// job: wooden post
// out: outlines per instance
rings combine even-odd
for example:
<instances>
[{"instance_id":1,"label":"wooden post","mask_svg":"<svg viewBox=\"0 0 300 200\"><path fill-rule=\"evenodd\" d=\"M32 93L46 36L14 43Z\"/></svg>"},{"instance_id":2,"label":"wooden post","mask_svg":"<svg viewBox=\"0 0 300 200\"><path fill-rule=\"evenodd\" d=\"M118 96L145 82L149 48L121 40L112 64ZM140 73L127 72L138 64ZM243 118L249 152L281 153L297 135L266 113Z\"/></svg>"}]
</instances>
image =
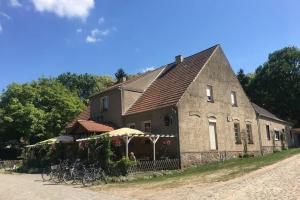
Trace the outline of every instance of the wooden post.
<instances>
[{"instance_id":1,"label":"wooden post","mask_svg":"<svg viewBox=\"0 0 300 200\"><path fill-rule=\"evenodd\" d=\"M129 154L128 151L129 148L128 147L131 140L134 136L128 137L130 136L126 135L122 137L124 138L123 139L125 143L126 153L126 158L130 157L127 155Z\"/></svg>"},{"instance_id":2,"label":"wooden post","mask_svg":"<svg viewBox=\"0 0 300 200\"><path fill-rule=\"evenodd\" d=\"M153 161L157 160L156 159L156 145L155 147L156 143L160 137L159 135L156 136L149 136L150 141L153 143Z\"/></svg>"}]
</instances>

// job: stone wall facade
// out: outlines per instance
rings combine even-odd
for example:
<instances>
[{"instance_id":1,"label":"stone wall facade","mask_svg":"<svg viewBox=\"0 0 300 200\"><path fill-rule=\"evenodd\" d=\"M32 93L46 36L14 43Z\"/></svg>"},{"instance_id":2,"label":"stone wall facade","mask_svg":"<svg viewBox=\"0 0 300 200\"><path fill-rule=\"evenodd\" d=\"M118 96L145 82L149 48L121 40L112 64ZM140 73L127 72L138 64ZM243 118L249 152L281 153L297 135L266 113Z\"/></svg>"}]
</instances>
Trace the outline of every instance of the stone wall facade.
<instances>
[{"instance_id":1,"label":"stone wall facade","mask_svg":"<svg viewBox=\"0 0 300 200\"><path fill-rule=\"evenodd\" d=\"M244 151L244 141L240 144L236 143L234 129L234 123L239 123L240 127L241 137L245 137L246 129L246 125L251 124L253 143L247 143L248 152L260 152L260 144L255 111L231 68L221 48L217 48L206 65L205 65L197 78L190 85L178 104L179 134L181 162L182 166L187 166L195 162L200 163L212 160L217 160L222 153L219 152L240 152L238 153L229 153L228 158L233 157ZM211 150L211 142L209 132L209 126L210 120L214 120L216 127L216 136L217 150ZM211 85L213 93L213 102L207 101L206 87ZM236 94L237 106L231 105L231 93L233 90ZM191 155L193 159L184 159L190 157Z\"/></svg>"}]
</instances>

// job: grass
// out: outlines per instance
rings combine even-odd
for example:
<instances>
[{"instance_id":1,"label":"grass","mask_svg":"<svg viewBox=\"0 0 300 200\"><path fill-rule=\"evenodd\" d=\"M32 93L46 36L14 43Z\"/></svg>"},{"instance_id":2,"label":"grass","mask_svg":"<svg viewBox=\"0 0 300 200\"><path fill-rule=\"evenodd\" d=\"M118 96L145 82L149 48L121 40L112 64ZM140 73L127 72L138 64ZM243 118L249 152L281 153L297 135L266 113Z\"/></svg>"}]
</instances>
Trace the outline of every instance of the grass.
<instances>
[{"instance_id":1,"label":"grass","mask_svg":"<svg viewBox=\"0 0 300 200\"><path fill-rule=\"evenodd\" d=\"M217 173L221 171L226 172L226 173L217 174L215 178L212 179L215 181L224 181L258 169L275 163L282 160L297 154L300 153L300 148L294 148L292 149L286 150L267 155L262 157L262 156L255 157L249 158L238 159L234 159L222 162L218 162L212 163L190 168L180 171L176 171L171 174L166 175L154 177L150 179L146 179L143 177L137 177L137 179L130 182L131 183L141 183L158 182L168 180L173 180L180 179L185 177L198 176Z\"/></svg>"}]
</instances>

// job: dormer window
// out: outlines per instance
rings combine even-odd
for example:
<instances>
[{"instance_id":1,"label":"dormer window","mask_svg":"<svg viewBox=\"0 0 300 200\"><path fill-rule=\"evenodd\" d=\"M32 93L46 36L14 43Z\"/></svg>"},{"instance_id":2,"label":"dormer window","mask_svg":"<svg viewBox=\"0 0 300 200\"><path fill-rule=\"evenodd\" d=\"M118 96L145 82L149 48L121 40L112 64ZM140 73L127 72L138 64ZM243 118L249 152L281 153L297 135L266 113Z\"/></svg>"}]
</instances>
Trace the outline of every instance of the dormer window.
<instances>
[{"instance_id":1,"label":"dormer window","mask_svg":"<svg viewBox=\"0 0 300 200\"><path fill-rule=\"evenodd\" d=\"M235 107L237 106L237 102L236 93L237 92L233 91L231 93L231 102L232 106L236 106Z\"/></svg>"},{"instance_id":2,"label":"dormer window","mask_svg":"<svg viewBox=\"0 0 300 200\"><path fill-rule=\"evenodd\" d=\"M208 85L207 86L206 90L207 98L207 102L213 102L213 90L212 86Z\"/></svg>"},{"instance_id":3,"label":"dormer window","mask_svg":"<svg viewBox=\"0 0 300 200\"><path fill-rule=\"evenodd\" d=\"M109 100L108 96L105 96L101 98L101 112L103 112L108 111L109 105Z\"/></svg>"}]
</instances>

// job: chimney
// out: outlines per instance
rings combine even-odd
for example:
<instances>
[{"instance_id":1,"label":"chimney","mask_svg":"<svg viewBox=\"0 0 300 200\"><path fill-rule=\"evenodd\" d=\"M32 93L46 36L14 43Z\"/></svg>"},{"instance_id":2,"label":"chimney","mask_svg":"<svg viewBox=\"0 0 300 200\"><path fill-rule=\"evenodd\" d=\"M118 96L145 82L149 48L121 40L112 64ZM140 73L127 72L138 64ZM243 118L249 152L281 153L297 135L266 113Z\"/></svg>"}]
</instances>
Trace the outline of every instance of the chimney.
<instances>
[{"instance_id":1,"label":"chimney","mask_svg":"<svg viewBox=\"0 0 300 200\"><path fill-rule=\"evenodd\" d=\"M177 55L175 58L176 63L180 63L183 62L184 59L182 55Z\"/></svg>"},{"instance_id":2,"label":"chimney","mask_svg":"<svg viewBox=\"0 0 300 200\"><path fill-rule=\"evenodd\" d=\"M121 82L125 82L127 79L125 75L124 78L123 76Z\"/></svg>"}]
</instances>

